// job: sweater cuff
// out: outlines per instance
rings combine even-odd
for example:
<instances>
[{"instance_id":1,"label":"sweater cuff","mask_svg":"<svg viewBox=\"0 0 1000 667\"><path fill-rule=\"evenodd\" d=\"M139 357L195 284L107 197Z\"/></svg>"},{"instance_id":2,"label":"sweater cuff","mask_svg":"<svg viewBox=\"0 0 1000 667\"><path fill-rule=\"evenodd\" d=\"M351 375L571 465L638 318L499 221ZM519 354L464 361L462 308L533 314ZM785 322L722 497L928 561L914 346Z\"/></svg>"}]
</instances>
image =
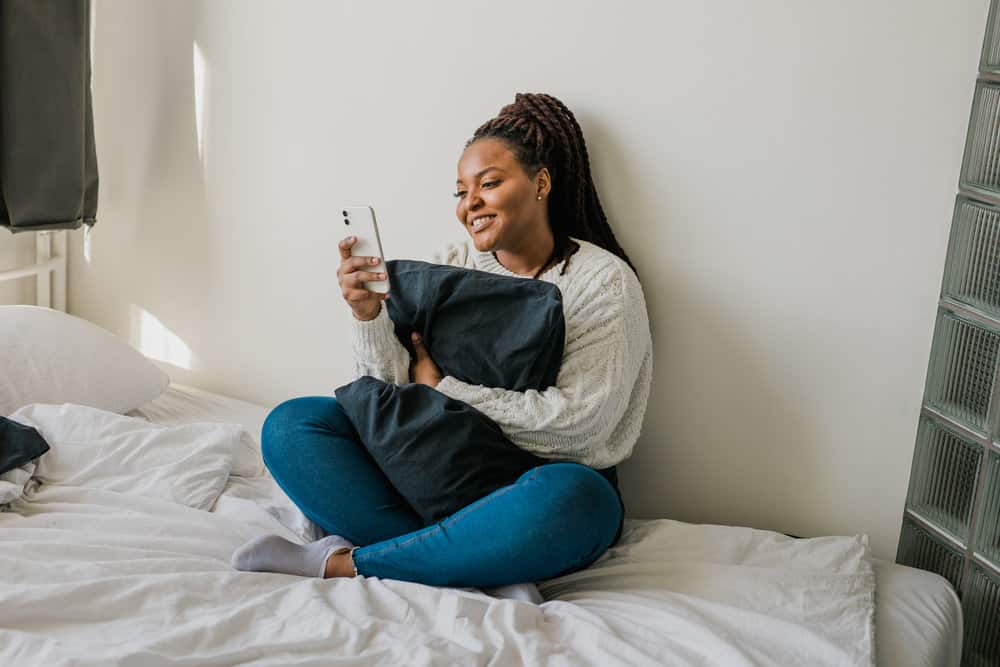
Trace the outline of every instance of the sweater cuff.
<instances>
[{"instance_id":1,"label":"sweater cuff","mask_svg":"<svg viewBox=\"0 0 1000 667\"><path fill-rule=\"evenodd\" d=\"M444 376L435 387L435 389L449 398L456 400L464 400L463 396L466 392L462 391L469 385L451 376Z\"/></svg>"},{"instance_id":2,"label":"sweater cuff","mask_svg":"<svg viewBox=\"0 0 1000 667\"><path fill-rule=\"evenodd\" d=\"M359 320L352 315L353 325L353 342L355 350L366 358L372 358L378 356L378 351L384 350L396 339L392 319L388 316L387 308L381 304L379 314L371 320L365 321Z\"/></svg>"}]
</instances>

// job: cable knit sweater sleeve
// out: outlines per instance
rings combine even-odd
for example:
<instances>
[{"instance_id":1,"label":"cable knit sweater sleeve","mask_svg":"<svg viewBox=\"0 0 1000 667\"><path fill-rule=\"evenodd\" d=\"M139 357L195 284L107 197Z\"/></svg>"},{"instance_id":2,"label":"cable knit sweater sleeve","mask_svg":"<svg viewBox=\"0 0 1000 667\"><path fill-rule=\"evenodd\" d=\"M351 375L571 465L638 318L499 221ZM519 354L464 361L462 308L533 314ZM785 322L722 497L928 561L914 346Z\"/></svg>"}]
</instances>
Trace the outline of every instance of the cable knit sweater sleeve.
<instances>
[{"instance_id":1,"label":"cable knit sweater sleeve","mask_svg":"<svg viewBox=\"0 0 1000 667\"><path fill-rule=\"evenodd\" d=\"M383 304L377 317L369 321L361 321L354 318L352 343L355 365L355 379L368 375L391 384L401 384L409 382L409 374L410 354L395 336L392 320L387 314L387 309Z\"/></svg>"},{"instance_id":2,"label":"cable knit sweater sleeve","mask_svg":"<svg viewBox=\"0 0 1000 667\"><path fill-rule=\"evenodd\" d=\"M576 266L576 277L562 285L567 324L566 348L556 385L543 390L519 392L468 384L447 376L437 386L438 391L473 406L495 421L516 445L543 458L575 461L598 469L617 464L629 456L638 437L649 391L652 357L648 318L641 288L633 272L623 262L615 261L598 261L591 267Z\"/></svg>"}]
</instances>

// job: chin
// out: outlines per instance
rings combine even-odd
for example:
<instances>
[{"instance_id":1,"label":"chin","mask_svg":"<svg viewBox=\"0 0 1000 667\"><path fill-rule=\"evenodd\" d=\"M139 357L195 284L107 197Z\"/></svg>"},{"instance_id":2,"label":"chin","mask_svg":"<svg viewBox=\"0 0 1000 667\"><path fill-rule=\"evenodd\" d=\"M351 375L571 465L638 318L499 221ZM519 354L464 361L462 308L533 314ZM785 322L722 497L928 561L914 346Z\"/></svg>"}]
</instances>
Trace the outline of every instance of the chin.
<instances>
[{"instance_id":1,"label":"chin","mask_svg":"<svg viewBox=\"0 0 1000 667\"><path fill-rule=\"evenodd\" d=\"M477 251L482 252L488 252L493 250L493 244L487 239L479 239L473 238L473 244Z\"/></svg>"},{"instance_id":2,"label":"chin","mask_svg":"<svg viewBox=\"0 0 1000 667\"><path fill-rule=\"evenodd\" d=\"M495 250L496 244L496 239L494 235L490 234L474 234L470 233L473 244L477 251L482 252L487 252Z\"/></svg>"}]
</instances>

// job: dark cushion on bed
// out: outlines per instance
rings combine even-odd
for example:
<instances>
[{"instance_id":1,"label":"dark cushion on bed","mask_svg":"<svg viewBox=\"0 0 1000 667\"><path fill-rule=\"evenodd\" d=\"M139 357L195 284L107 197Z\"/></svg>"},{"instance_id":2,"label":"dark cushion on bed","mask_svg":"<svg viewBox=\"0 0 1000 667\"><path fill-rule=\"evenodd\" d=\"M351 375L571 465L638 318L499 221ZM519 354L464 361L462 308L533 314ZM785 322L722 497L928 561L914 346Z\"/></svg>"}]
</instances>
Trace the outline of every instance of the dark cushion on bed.
<instances>
[{"instance_id":1,"label":"dark cushion on bed","mask_svg":"<svg viewBox=\"0 0 1000 667\"><path fill-rule=\"evenodd\" d=\"M38 458L49 450L49 445L35 428L13 421L4 417L0 417L0 475Z\"/></svg>"},{"instance_id":2,"label":"dark cushion on bed","mask_svg":"<svg viewBox=\"0 0 1000 667\"><path fill-rule=\"evenodd\" d=\"M527 389L543 390L556 381L565 345L565 328L561 292L551 283L415 261L387 261L391 298L386 302L398 339L413 355L410 332L419 330L431 357L444 374L474 384L523 391ZM391 385L366 376L335 391L338 400L360 435L361 441L395 487L427 524L434 523L493 491L512 483L527 470L552 460L538 458L512 444L492 420L474 408L421 384Z\"/></svg>"}]
</instances>

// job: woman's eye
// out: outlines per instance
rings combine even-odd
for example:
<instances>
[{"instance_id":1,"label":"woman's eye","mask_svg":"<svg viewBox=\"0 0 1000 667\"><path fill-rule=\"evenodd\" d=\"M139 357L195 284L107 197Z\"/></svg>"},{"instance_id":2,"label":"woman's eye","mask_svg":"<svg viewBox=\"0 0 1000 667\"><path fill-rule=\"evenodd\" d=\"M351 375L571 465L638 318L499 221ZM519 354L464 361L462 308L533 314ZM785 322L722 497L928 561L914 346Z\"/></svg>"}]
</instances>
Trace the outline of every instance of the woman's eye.
<instances>
[{"instance_id":1,"label":"woman's eye","mask_svg":"<svg viewBox=\"0 0 1000 667\"><path fill-rule=\"evenodd\" d=\"M482 187L493 187L499 183L498 181L488 181L482 183Z\"/></svg>"},{"instance_id":2,"label":"woman's eye","mask_svg":"<svg viewBox=\"0 0 1000 667\"><path fill-rule=\"evenodd\" d=\"M460 191L453 194L454 197L459 198L464 197L466 193L465 191Z\"/></svg>"}]
</instances>

